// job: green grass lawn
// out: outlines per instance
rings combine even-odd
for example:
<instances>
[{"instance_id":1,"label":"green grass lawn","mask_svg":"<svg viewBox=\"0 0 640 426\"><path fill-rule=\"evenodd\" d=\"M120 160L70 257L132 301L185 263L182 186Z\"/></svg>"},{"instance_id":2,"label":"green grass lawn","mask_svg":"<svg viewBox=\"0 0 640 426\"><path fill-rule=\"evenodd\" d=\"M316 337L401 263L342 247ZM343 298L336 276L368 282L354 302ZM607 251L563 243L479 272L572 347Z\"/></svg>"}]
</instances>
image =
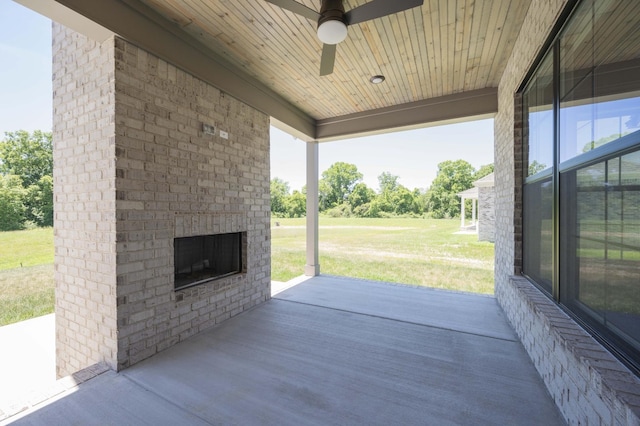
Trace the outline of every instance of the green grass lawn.
<instances>
[{"instance_id":1,"label":"green grass lawn","mask_svg":"<svg viewBox=\"0 0 640 426\"><path fill-rule=\"evenodd\" d=\"M52 264L54 260L53 233L53 228L37 228L31 230L21 231L0 232L0 271L21 267L34 266L45 264Z\"/></svg>"},{"instance_id":2,"label":"green grass lawn","mask_svg":"<svg viewBox=\"0 0 640 426\"><path fill-rule=\"evenodd\" d=\"M323 274L339 275L351 277L489 294L493 294L494 282L494 248L492 243L477 242L477 235L465 235L455 234L460 225L460 220L326 218L320 217L320 267ZM286 281L303 273L305 262L305 219L273 219L272 224L272 280Z\"/></svg>"},{"instance_id":3,"label":"green grass lawn","mask_svg":"<svg viewBox=\"0 0 640 426\"><path fill-rule=\"evenodd\" d=\"M48 264L0 271L0 326L51 313L54 311L54 293L53 264Z\"/></svg>"},{"instance_id":4,"label":"green grass lawn","mask_svg":"<svg viewBox=\"0 0 640 426\"><path fill-rule=\"evenodd\" d=\"M54 312L54 303L53 258L53 228L42 228L25 231L0 232L0 326Z\"/></svg>"},{"instance_id":5,"label":"green grass lawn","mask_svg":"<svg viewBox=\"0 0 640 426\"><path fill-rule=\"evenodd\" d=\"M493 244L477 241L477 235L456 235L460 220L391 219L346 219L321 217L320 222L320 257L321 273L326 274L491 294L493 290ZM0 232L0 326L54 312L53 257L53 228L11 232ZM305 263L305 219L273 219L272 224L272 280L285 281L303 274ZM275 226L276 220L281 226Z\"/></svg>"}]
</instances>

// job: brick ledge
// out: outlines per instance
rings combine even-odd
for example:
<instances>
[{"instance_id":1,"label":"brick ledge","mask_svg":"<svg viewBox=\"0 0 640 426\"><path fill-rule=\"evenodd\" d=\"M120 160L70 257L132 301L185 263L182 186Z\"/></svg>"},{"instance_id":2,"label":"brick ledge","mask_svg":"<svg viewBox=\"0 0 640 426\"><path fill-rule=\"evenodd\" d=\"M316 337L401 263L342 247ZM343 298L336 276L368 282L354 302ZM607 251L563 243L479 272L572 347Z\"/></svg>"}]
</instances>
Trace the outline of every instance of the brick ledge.
<instances>
[{"instance_id":1,"label":"brick ledge","mask_svg":"<svg viewBox=\"0 0 640 426\"><path fill-rule=\"evenodd\" d=\"M559 409L570 424L591 424L597 419L603 424L617 424L640 425L640 380L589 334L531 283L521 276L513 276L508 279L509 287L497 292L498 299Z\"/></svg>"}]
</instances>

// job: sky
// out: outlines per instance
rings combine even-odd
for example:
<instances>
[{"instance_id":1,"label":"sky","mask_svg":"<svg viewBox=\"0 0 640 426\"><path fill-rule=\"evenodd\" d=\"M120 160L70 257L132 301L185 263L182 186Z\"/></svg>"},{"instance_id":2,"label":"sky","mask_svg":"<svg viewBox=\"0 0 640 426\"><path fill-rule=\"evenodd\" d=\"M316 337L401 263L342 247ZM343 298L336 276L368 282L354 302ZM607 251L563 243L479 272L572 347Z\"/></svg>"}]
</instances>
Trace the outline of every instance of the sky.
<instances>
[{"instance_id":1,"label":"sky","mask_svg":"<svg viewBox=\"0 0 640 426\"><path fill-rule=\"evenodd\" d=\"M320 173L339 161L354 164L363 175L363 181L374 190L378 188L378 176L385 171L397 176L401 184L410 189L429 187L437 172L437 165L442 161L464 159L477 169L483 165L493 163L493 119L469 122L332 142L321 143L319 149ZM51 24L49 20L10 0L0 0L0 138L6 131L27 130L52 130L52 116ZM300 190L306 183L306 143L272 127L271 132L271 178L278 177L289 183L291 190Z\"/></svg>"},{"instance_id":2,"label":"sky","mask_svg":"<svg viewBox=\"0 0 640 426\"><path fill-rule=\"evenodd\" d=\"M4 132L19 130L52 130L52 99L51 30L51 21L10 0L0 0L0 136L4 136Z\"/></svg>"}]
</instances>

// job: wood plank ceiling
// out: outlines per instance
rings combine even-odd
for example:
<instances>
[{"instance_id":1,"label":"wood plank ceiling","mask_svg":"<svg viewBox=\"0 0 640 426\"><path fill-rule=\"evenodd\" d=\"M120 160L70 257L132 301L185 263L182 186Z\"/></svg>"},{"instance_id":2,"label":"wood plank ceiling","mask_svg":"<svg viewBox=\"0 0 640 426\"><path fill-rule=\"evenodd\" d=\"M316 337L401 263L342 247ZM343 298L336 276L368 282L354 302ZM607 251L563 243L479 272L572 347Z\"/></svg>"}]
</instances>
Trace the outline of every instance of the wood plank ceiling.
<instances>
[{"instance_id":1,"label":"wood plank ceiling","mask_svg":"<svg viewBox=\"0 0 640 426\"><path fill-rule=\"evenodd\" d=\"M274 91L313 119L322 120L487 88L497 87L529 5L528 0L425 0L423 6L350 27L347 39L338 46L334 73L320 78L319 69L322 46L316 36L316 23L262 0L140 0L232 64ZM363 0L345 0L345 9L349 10L367 2ZM387 78L383 84L374 85L369 82L370 76L381 74ZM298 0L308 7L318 10L320 5L318 0Z\"/></svg>"}]
</instances>

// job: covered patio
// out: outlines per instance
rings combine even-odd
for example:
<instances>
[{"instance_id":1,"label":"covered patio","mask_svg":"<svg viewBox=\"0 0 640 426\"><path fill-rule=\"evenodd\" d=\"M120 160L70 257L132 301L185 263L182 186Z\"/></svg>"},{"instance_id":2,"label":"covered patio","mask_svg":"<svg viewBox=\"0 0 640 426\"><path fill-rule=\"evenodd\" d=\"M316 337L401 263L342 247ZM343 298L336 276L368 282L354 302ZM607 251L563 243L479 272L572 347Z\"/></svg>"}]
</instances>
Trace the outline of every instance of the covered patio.
<instances>
[{"instance_id":1,"label":"covered patio","mask_svg":"<svg viewBox=\"0 0 640 426\"><path fill-rule=\"evenodd\" d=\"M119 373L107 371L78 386L74 386L10 420L18 424L179 424L318 424L364 424L371 425L408 424L469 425L488 424L549 425L564 424L558 410L513 330L493 297L328 276L317 276L276 294L270 301Z\"/></svg>"},{"instance_id":2,"label":"covered patio","mask_svg":"<svg viewBox=\"0 0 640 426\"><path fill-rule=\"evenodd\" d=\"M57 376L72 377L97 365L108 371L23 419L36 423L63 423L72 412L78 419L111 419L113 423L176 423L175 419L222 423L277 422L400 424L423 423L553 424L559 419L547 391L569 424L640 424L640 352L611 327L602 335L582 324L584 312L566 312L561 287L578 281L560 276L562 261L575 266L581 250L560 250L560 231L577 232L560 224L559 194L574 202L580 193L575 187L560 188L560 173L582 168L614 160L628 168L630 197L636 197L640 122L638 118L638 2L571 0L428 1L393 14L393 1L352 1L16 0L53 19L53 101ZM306 143L307 197L305 275L319 276L319 144L366 135L489 117L495 118L495 298L338 280L320 276L271 300L269 126L274 125ZM623 48L596 70L603 84L587 84L574 100L589 106L611 99L623 102L613 117L632 131L606 146L589 140L590 155L577 140L560 140L558 130L550 129L544 153L570 146L574 155L566 164L530 157L538 111L555 118L560 104L558 52L575 42L576 49L609 54L613 45ZM181 287L175 240L235 233L240 248L236 252L237 273ZM349 26L349 35L339 47L326 48L315 33L324 4L341 4L348 11L378 10L374 19ZM582 51L577 51L570 75L583 76ZM202 253L189 264L198 272L211 262ZM637 283L637 260L632 260L626 284ZM592 128L609 117L592 115L598 108L587 107ZM332 74L324 72L323 56L336 59ZM545 282L530 279L530 271L551 275ZM531 223L541 199L550 206ZM628 245L629 259L637 259L638 246ZM576 34L563 32L563 25L574 22ZM633 202L623 203L630 215L637 215ZM624 227L632 242L636 228Z\"/></svg>"}]
</instances>

